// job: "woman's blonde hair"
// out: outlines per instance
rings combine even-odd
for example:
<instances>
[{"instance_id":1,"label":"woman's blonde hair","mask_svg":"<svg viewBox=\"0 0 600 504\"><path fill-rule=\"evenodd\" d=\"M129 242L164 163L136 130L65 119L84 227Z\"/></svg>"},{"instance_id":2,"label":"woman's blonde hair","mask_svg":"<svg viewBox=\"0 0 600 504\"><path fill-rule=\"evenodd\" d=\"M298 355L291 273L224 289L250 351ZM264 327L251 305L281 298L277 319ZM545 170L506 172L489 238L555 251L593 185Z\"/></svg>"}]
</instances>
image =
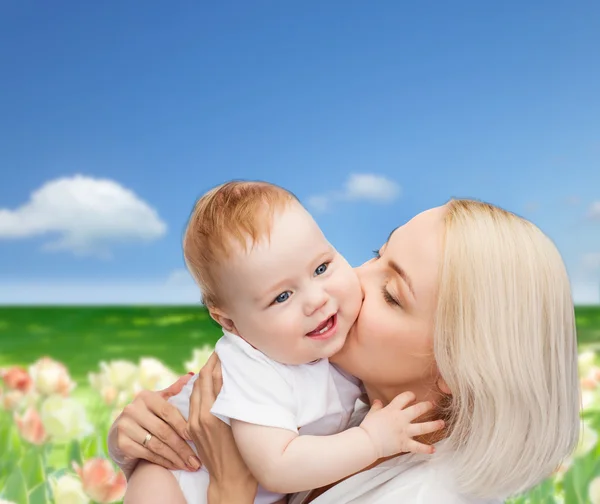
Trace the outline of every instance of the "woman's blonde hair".
<instances>
[{"instance_id":1,"label":"woman's blonde hair","mask_svg":"<svg viewBox=\"0 0 600 504\"><path fill-rule=\"evenodd\" d=\"M435 328L434 351L439 371L452 393L445 412L449 428L448 442L458 483L464 491L483 497L504 497L525 491L550 475L573 450L579 438L580 409L575 318L569 280L562 258L551 240L529 221L492 205L470 200L450 200L445 220L445 241Z\"/></svg>"}]
</instances>

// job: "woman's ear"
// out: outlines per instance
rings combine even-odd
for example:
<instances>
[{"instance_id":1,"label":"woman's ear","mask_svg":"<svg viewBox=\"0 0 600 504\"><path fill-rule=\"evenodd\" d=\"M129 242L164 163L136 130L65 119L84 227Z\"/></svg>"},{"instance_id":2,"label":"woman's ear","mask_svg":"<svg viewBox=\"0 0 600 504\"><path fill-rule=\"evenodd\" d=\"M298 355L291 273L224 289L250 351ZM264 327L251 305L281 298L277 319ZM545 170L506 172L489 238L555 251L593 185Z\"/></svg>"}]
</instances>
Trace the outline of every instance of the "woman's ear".
<instances>
[{"instance_id":1,"label":"woman's ear","mask_svg":"<svg viewBox=\"0 0 600 504\"><path fill-rule=\"evenodd\" d=\"M209 314L222 328L231 333L239 336L239 333L232 319L228 317L228 315L216 308L208 308Z\"/></svg>"},{"instance_id":2,"label":"woman's ear","mask_svg":"<svg viewBox=\"0 0 600 504\"><path fill-rule=\"evenodd\" d=\"M448 395L452 395L452 393L450 389L445 381L442 377L439 377L437 384L438 387L441 392Z\"/></svg>"}]
</instances>

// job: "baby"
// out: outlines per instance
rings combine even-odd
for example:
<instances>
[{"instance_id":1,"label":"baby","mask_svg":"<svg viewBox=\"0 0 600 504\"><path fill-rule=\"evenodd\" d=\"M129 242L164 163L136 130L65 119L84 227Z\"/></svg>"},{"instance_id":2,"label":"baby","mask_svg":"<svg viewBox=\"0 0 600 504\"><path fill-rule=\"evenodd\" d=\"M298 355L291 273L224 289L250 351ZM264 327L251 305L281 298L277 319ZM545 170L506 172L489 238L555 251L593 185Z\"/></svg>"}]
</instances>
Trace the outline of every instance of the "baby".
<instances>
[{"instance_id":1,"label":"baby","mask_svg":"<svg viewBox=\"0 0 600 504\"><path fill-rule=\"evenodd\" d=\"M342 348L361 307L362 295L357 276L348 263L328 242L311 216L290 192L269 183L233 181L211 190L198 201L188 224L184 240L184 254L187 266L201 288L204 303L213 319L223 328L223 335L214 348L222 364L223 385L211 412L230 425L241 455L260 484L255 502L263 504L279 502L287 494L330 484L361 470L380 458L407 451L433 453L433 447L413 441L411 436L435 431L443 427L443 422L411 423L416 417L415 411L399 398L384 408L373 408L359 426L345 430L362 391L359 381L329 363L328 359ZM205 501L210 475L203 469L197 472L173 471L187 502L196 504ZM187 417L194 376L179 394L169 400Z\"/></svg>"}]
</instances>

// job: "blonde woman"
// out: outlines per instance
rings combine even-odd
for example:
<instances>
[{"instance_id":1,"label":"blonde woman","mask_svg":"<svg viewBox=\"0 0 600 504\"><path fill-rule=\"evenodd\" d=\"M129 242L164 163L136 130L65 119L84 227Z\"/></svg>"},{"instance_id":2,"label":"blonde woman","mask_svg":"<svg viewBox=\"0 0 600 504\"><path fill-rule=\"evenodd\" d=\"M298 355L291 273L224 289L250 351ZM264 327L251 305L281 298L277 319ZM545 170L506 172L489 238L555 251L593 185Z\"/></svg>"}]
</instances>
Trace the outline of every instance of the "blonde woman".
<instances>
[{"instance_id":1,"label":"blonde woman","mask_svg":"<svg viewBox=\"0 0 600 504\"><path fill-rule=\"evenodd\" d=\"M402 392L411 391L417 401L432 400L437 406L434 417L446 420L447 430L424 441L437 444L435 455L406 454L386 459L330 487L292 495L289 503L341 504L345 503L464 504L494 504L528 489L550 475L575 446L579 435L579 400L575 322L568 276L561 257L552 242L532 223L492 205L469 200L452 200L446 205L423 212L393 232L374 258L357 269L364 293L363 307L342 351L332 361L363 381L370 404L379 399L385 405ZM189 432L212 476L208 503L252 504L257 484L241 460L227 426L207 413L220 385L218 359L212 357L194 388L189 427L165 399L178 391L184 380L163 392L144 393L126 408L110 430L109 445L112 456L128 475L130 487L136 485L138 473L162 471L188 463L190 470L194 467L193 454L182 438ZM368 408L357 408L355 419L358 424Z\"/></svg>"}]
</instances>

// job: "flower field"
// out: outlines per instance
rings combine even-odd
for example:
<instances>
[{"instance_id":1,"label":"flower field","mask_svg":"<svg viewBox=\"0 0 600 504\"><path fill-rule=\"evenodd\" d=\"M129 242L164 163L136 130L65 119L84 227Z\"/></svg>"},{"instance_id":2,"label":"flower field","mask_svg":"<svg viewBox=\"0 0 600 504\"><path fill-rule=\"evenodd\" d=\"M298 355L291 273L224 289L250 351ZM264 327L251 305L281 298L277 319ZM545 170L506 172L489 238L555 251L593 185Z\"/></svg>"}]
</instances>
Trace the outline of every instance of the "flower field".
<instances>
[{"instance_id":1,"label":"flower field","mask_svg":"<svg viewBox=\"0 0 600 504\"><path fill-rule=\"evenodd\" d=\"M106 456L106 433L116 414L142 389L156 390L166 387L187 371L198 371L208 356L220 333L205 311L194 307L60 308L5 307L0 310L0 503L65 504L121 502L126 484L124 477ZM510 503L585 503L600 504L600 446L597 433L600 429L600 354L600 308L577 308L584 429L578 450L551 478L525 496L514 499Z\"/></svg>"}]
</instances>

